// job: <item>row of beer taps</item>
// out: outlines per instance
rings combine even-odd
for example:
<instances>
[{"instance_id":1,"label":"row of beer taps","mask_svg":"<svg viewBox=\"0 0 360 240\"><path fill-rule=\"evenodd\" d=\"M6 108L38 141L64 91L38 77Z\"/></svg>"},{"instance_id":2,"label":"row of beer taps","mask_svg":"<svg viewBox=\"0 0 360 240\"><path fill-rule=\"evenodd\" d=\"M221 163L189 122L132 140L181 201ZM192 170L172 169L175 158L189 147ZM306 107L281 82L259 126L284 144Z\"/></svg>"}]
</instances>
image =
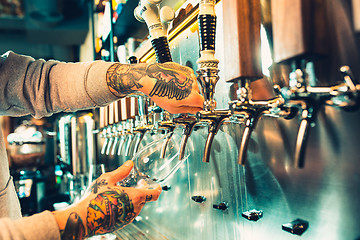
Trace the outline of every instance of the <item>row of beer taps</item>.
<instances>
[{"instance_id":1,"label":"row of beer taps","mask_svg":"<svg viewBox=\"0 0 360 240\"><path fill-rule=\"evenodd\" d=\"M174 116L154 105L146 95L137 95L138 107L138 115L133 118L129 118L112 125L104 126L102 133L104 143L101 150L101 154L133 156L137 152L146 132L157 133L168 133L169 140L175 128L182 127L183 131L179 155L179 160L183 159L187 142L195 127L199 125L208 125L208 134L203 155L203 162L209 162L212 143L223 122L241 123L244 127L238 153L237 163L244 165L246 162L248 145L252 134L259 120L263 116L290 119L299 116L300 124L296 140L294 155L294 165L299 168L303 168L305 164L305 153L310 127L314 124L318 110L325 105L350 109L354 109L359 103L359 95L360 85L357 85L349 67L344 65L339 69L343 81L339 84L328 87L316 87L310 86L306 68L306 61L296 61L290 74L288 86L274 86L274 97L266 100L252 100L250 85L254 79L243 77L236 80L238 87L236 100L230 101L228 109L216 109L216 103L214 98L216 85L219 79L219 61L215 56L216 16L215 11L216 0L200 0L198 17L200 50L200 57L197 62L198 66L197 74L202 93L205 99L203 109L194 116L185 114ZM151 42L155 50L157 62L162 63L172 61L167 38L167 25L176 16L170 7L160 9L161 0L140 0L139 4L135 11L135 15L138 20L146 23L150 32ZM165 156L166 148L166 142L162 151L161 156ZM130 63L135 63L136 59L132 58Z\"/></svg>"}]
</instances>

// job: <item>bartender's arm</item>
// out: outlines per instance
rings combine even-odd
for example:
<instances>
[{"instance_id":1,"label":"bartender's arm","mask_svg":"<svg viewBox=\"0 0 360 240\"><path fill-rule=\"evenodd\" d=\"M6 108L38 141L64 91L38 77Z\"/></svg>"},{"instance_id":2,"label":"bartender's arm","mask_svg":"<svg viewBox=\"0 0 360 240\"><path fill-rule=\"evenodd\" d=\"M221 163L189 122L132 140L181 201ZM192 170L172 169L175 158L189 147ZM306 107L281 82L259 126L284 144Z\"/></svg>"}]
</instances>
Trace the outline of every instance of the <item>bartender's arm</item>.
<instances>
[{"instance_id":1,"label":"bartender's arm","mask_svg":"<svg viewBox=\"0 0 360 240\"><path fill-rule=\"evenodd\" d=\"M204 98L200 95L195 75L192 69L175 63L157 63L153 64L141 63L132 65L99 61L79 63L68 63L56 61L45 61L41 59L36 60L30 57L9 52L2 57L7 59L0 64L0 108L0 115L19 116L31 114L35 117L49 116L54 113L63 111L72 112L83 109L87 109L106 105L133 92L139 91L149 96L156 104L172 113L195 113L202 109Z\"/></svg>"},{"instance_id":2,"label":"bartender's arm","mask_svg":"<svg viewBox=\"0 0 360 240\"><path fill-rule=\"evenodd\" d=\"M0 58L0 115L15 116L32 115L38 118L50 115L59 112L72 112L106 105L133 92L139 91L149 96L159 106L173 113L195 113L202 109L203 99L199 92L195 76L192 70L175 63L153 64L144 63L132 65L99 61L83 63L67 63L55 61L36 60L30 57L9 52ZM105 174L104 185L100 189L95 188L79 202L65 210L53 213L46 211L32 216L14 220L4 217L0 219L0 239L58 239L61 235L63 239L80 239L85 236L111 231L118 227L120 228L131 222L140 211L145 202L158 199L161 189L140 189L116 187L114 183L129 171L130 166L125 166L112 173ZM15 202L13 188L8 188L4 191L0 191L0 209L9 208L9 212L19 212L9 201ZM108 210L103 216L112 223L104 225L97 217L101 207ZM101 206L100 198L111 199L114 209L107 209L108 206ZM5 152L0 145L0 166L7 163ZM0 168L0 174L9 175L8 169ZM5 181L0 184L7 186Z\"/></svg>"}]
</instances>

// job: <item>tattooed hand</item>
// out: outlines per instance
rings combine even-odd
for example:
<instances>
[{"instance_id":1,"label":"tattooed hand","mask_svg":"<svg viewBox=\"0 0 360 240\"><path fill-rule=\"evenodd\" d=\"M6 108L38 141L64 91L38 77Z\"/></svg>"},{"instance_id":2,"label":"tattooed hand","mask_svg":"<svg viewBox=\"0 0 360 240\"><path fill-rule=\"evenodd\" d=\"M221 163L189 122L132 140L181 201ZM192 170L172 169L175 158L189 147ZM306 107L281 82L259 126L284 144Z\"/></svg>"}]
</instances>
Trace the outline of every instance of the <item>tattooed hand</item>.
<instances>
[{"instance_id":1,"label":"tattooed hand","mask_svg":"<svg viewBox=\"0 0 360 240\"><path fill-rule=\"evenodd\" d=\"M102 175L92 183L90 189L80 201L63 210L55 211L54 214L55 218L58 223L62 240L73 239L81 239L94 235L107 233L119 229L132 222L134 218L138 215L146 202L157 200L161 192L161 188L159 185L154 189L148 189L148 185L143 185L139 188L129 188L116 186L116 183L126 177L130 172L133 166L133 161L127 161L126 163L114 171Z\"/></svg>"},{"instance_id":2,"label":"tattooed hand","mask_svg":"<svg viewBox=\"0 0 360 240\"><path fill-rule=\"evenodd\" d=\"M164 63L150 64L144 63L131 65L116 63L114 64L108 69L106 78L109 87L112 92L120 97L136 91L140 91L147 95L159 106L167 110L171 113L195 113L202 110L204 99L199 93L196 77L192 69L173 62Z\"/></svg>"}]
</instances>

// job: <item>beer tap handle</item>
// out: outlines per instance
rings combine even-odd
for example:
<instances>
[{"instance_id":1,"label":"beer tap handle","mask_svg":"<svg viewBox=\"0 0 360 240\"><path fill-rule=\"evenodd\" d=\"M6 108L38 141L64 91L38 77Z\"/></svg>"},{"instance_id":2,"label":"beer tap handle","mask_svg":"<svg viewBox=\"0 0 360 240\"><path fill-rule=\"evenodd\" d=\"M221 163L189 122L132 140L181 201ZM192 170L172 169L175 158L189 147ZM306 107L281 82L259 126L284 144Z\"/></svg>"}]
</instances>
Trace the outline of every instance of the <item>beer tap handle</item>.
<instances>
[{"instance_id":1,"label":"beer tap handle","mask_svg":"<svg viewBox=\"0 0 360 240\"><path fill-rule=\"evenodd\" d=\"M197 61L198 67L198 82L200 83L204 98L205 98L204 107L204 111L212 111L215 109L216 105L214 98L215 87L219 79L218 74L218 66L219 60L215 58L215 47L216 25L215 0L201 0L199 6L199 11L198 20L199 26L200 48L200 57Z\"/></svg>"},{"instance_id":2,"label":"beer tap handle","mask_svg":"<svg viewBox=\"0 0 360 240\"><path fill-rule=\"evenodd\" d=\"M170 8L165 8L162 14L160 14L166 18L161 21L160 16L159 4L163 1L161 0L140 0L139 5L135 8L134 13L136 19L141 22L145 22L147 24L151 39L151 42L156 54L157 60L160 63L171 62L172 60L168 43L167 36L167 29L164 29L164 22L168 22L173 19L169 19L169 16L174 16L175 18L175 13L168 13L168 11L174 11Z\"/></svg>"}]
</instances>

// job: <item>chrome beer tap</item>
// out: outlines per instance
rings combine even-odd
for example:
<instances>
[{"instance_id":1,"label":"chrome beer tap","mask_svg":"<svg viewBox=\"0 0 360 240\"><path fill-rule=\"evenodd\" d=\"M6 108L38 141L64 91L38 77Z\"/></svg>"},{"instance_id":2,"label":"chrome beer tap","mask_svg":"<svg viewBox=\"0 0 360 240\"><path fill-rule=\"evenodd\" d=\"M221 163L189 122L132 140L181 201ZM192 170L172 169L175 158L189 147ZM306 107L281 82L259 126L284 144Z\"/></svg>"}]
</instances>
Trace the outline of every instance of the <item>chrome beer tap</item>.
<instances>
[{"instance_id":1,"label":"chrome beer tap","mask_svg":"<svg viewBox=\"0 0 360 240\"><path fill-rule=\"evenodd\" d=\"M122 125L120 132L119 130L120 140L117 148L117 152L116 155L119 156L121 155L123 147L125 143L127 136L126 134L127 130L126 121L122 121L121 123L121 127Z\"/></svg>"},{"instance_id":2,"label":"chrome beer tap","mask_svg":"<svg viewBox=\"0 0 360 240\"><path fill-rule=\"evenodd\" d=\"M130 147L134 139L134 131L133 133L134 127L134 120L132 119L127 119L126 122L126 128L125 133L126 137L124 145L125 150L124 155L126 157L130 157L129 153L130 151Z\"/></svg>"},{"instance_id":3,"label":"chrome beer tap","mask_svg":"<svg viewBox=\"0 0 360 240\"><path fill-rule=\"evenodd\" d=\"M248 145L251 137L251 135L256 126L258 121L262 116L281 117L288 119L293 118L296 114L296 109L284 105L285 102L283 98L279 95L267 100L252 100L250 93L250 84L253 79L243 78L238 82L239 88L237 91L237 100L229 102L229 107L231 111L231 120L235 122L239 122L245 125L239 148L238 156L237 160L238 164L245 165L246 161Z\"/></svg>"},{"instance_id":4,"label":"chrome beer tap","mask_svg":"<svg viewBox=\"0 0 360 240\"><path fill-rule=\"evenodd\" d=\"M219 60L215 56L215 43L216 27L215 0L206 1L202 0L199 6L199 14L198 18L200 41L200 57L197 61L198 67L197 74L198 72L198 81L200 84L203 95L205 99L202 111L198 112L196 116L198 122L205 122L209 124L208 134L203 155L203 162L209 162L211 147L213 140L221 125L225 120L229 120L230 114L230 110L215 110L216 104L214 99L215 87L219 79L218 73L219 71L218 66Z\"/></svg>"},{"instance_id":5,"label":"chrome beer tap","mask_svg":"<svg viewBox=\"0 0 360 240\"><path fill-rule=\"evenodd\" d=\"M148 103L149 99L146 96L142 95L143 96L138 96L139 110L139 114L136 118L135 124L135 128L133 130L134 135L135 133L135 138L132 155L130 156L134 156L139 149L140 143L144 137L146 132L151 130L153 129L153 125L149 122L148 115Z\"/></svg>"},{"instance_id":6,"label":"chrome beer tap","mask_svg":"<svg viewBox=\"0 0 360 240\"><path fill-rule=\"evenodd\" d=\"M116 134L114 143L110 153L113 157L116 153L116 151L118 147L118 144L120 144L123 137L123 124L120 122L115 125L117 125L116 127L116 131L115 135Z\"/></svg>"},{"instance_id":7,"label":"chrome beer tap","mask_svg":"<svg viewBox=\"0 0 360 240\"><path fill-rule=\"evenodd\" d=\"M173 134L176 127L176 125L172 119L171 120L170 115L167 111L163 111L161 114L161 120L158 122L157 123L156 129L163 130L164 130L165 135L166 134L170 133L169 134L161 150L160 158L164 158L165 156L167 147L170 140Z\"/></svg>"},{"instance_id":8,"label":"chrome beer tap","mask_svg":"<svg viewBox=\"0 0 360 240\"><path fill-rule=\"evenodd\" d=\"M110 140L112 134L111 131L111 127L107 127L102 130L102 135L101 133L102 138L105 138L105 140L102 146L101 150L101 154L106 154L106 151L109 144L108 144Z\"/></svg>"},{"instance_id":9,"label":"chrome beer tap","mask_svg":"<svg viewBox=\"0 0 360 240\"><path fill-rule=\"evenodd\" d=\"M115 145L116 141L117 133L117 126L113 124L109 127L110 131L109 135L108 136L109 139L108 142L105 153L106 155L110 155L110 152L113 147L114 147L113 144Z\"/></svg>"},{"instance_id":10,"label":"chrome beer tap","mask_svg":"<svg viewBox=\"0 0 360 240\"><path fill-rule=\"evenodd\" d=\"M298 168L303 168L305 165L305 154L310 128L315 126L316 117L319 110L323 105L327 105L345 109L357 109L359 102L358 97L358 93L360 89L360 85L356 85L350 69L348 66L342 66L339 70L343 79L343 83L328 87L313 87L308 84L309 80L303 66L298 65L290 75L290 88L282 88L282 94L286 100L286 104L299 109L301 113L300 116L300 124L296 140L294 161L294 165Z\"/></svg>"}]
</instances>

